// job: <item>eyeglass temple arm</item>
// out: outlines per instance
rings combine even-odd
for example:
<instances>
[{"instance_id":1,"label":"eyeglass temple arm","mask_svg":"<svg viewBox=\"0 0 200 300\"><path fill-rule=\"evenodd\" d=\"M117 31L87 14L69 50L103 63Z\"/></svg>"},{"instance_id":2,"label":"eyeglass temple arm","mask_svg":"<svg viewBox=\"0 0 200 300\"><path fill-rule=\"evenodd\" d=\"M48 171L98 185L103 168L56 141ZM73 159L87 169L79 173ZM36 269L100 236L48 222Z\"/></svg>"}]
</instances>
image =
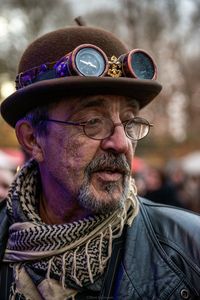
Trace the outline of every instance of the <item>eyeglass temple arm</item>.
<instances>
[{"instance_id":1,"label":"eyeglass temple arm","mask_svg":"<svg viewBox=\"0 0 200 300\"><path fill-rule=\"evenodd\" d=\"M60 124L70 125L81 126L85 125L86 122L79 123L77 122L68 121L64 121L52 119L46 119L43 121L49 122L62 123Z\"/></svg>"}]
</instances>

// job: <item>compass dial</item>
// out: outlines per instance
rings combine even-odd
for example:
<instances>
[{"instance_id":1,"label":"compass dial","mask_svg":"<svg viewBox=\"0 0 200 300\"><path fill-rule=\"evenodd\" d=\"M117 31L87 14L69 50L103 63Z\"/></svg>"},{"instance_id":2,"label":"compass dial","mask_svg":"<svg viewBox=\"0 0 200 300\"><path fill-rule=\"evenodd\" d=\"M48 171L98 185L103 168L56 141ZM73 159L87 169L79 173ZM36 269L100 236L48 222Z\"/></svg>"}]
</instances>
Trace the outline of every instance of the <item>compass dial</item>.
<instances>
[{"instance_id":1,"label":"compass dial","mask_svg":"<svg viewBox=\"0 0 200 300\"><path fill-rule=\"evenodd\" d=\"M89 47L85 47L87 48L83 48L78 51L75 57L75 64L78 71L81 75L86 76L96 76L96 77L100 76L104 73L106 66L106 62L101 52L100 52L96 49Z\"/></svg>"}]
</instances>

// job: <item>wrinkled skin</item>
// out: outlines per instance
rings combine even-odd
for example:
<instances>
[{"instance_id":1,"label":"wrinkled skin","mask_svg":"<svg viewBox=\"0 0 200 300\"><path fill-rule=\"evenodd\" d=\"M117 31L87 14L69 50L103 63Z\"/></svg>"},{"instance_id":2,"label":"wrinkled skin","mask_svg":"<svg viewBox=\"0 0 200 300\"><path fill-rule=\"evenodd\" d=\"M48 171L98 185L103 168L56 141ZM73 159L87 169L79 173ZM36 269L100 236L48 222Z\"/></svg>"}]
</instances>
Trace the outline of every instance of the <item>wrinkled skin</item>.
<instances>
[{"instance_id":1,"label":"wrinkled skin","mask_svg":"<svg viewBox=\"0 0 200 300\"><path fill-rule=\"evenodd\" d=\"M32 151L32 155L38 160L40 169L43 191L43 197L41 202L40 213L45 222L50 223L62 223L80 219L95 213L108 213L113 211L123 203L127 195L129 181L131 174L131 166L136 145L125 135L123 126L116 126L113 135L103 140L95 140L88 137L84 134L82 127L76 126L68 126L61 124L48 122L48 136L41 136L36 138L37 146ZM121 96L107 96L91 96L83 98L73 98L61 101L50 109L49 118L65 121L83 122L94 116L103 116L112 119L114 123L119 123L133 117L137 114L135 103Z\"/></svg>"}]
</instances>

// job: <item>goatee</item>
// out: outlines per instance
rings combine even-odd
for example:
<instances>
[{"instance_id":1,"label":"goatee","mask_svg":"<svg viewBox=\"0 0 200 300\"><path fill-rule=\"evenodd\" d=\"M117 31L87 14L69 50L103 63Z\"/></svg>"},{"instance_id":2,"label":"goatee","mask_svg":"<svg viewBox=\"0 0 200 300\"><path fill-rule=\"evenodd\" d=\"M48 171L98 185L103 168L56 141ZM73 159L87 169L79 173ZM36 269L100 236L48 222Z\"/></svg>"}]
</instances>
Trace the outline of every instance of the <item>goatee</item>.
<instances>
[{"instance_id":1,"label":"goatee","mask_svg":"<svg viewBox=\"0 0 200 300\"><path fill-rule=\"evenodd\" d=\"M78 201L81 206L95 214L109 214L113 212L117 209L123 207L128 195L129 189L130 179L131 173L131 169L128 163L124 154L105 153L99 156L89 163L85 170L84 181L80 188L78 195ZM122 184L115 181L111 181L105 182L101 185L102 193L99 190L98 194L93 192L91 186L91 179L92 175L96 172L100 172L107 170L111 172L118 172L122 174ZM119 184L122 185L120 194L119 192L116 198L116 190L119 190Z\"/></svg>"}]
</instances>

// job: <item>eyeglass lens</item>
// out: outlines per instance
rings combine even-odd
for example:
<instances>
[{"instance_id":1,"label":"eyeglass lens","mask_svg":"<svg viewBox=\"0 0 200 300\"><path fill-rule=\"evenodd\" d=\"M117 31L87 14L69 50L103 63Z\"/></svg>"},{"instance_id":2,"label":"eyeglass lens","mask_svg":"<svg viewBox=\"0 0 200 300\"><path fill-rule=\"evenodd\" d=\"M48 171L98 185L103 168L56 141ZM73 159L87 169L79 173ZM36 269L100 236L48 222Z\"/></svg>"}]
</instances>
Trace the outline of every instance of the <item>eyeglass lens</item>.
<instances>
[{"instance_id":1,"label":"eyeglass lens","mask_svg":"<svg viewBox=\"0 0 200 300\"><path fill-rule=\"evenodd\" d=\"M108 137L111 135L112 135L114 127L112 120L105 118L93 118L86 123L84 127L85 134L89 137L96 139L103 139Z\"/></svg>"},{"instance_id":2,"label":"eyeglass lens","mask_svg":"<svg viewBox=\"0 0 200 300\"><path fill-rule=\"evenodd\" d=\"M116 126L111 119L103 118L94 118L90 120L84 125L84 131L87 136L91 138L99 140L104 139L112 135ZM150 125L149 124L145 119L140 118L136 117L136 118L130 120L126 122L124 122L124 129L127 136L128 137L133 140L139 140L146 136L148 134Z\"/></svg>"},{"instance_id":3,"label":"eyeglass lens","mask_svg":"<svg viewBox=\"0 0 200 300\"><path fill-rule=\"evenodd\" d=\"M149 131L149 122L144 119L139 118L135 118L133 119L128 121L126 125L125 126L125 131L127 135L130 139L136 140L140 140L141 139L147 135Z\"/></svg>"}]
</instances>

